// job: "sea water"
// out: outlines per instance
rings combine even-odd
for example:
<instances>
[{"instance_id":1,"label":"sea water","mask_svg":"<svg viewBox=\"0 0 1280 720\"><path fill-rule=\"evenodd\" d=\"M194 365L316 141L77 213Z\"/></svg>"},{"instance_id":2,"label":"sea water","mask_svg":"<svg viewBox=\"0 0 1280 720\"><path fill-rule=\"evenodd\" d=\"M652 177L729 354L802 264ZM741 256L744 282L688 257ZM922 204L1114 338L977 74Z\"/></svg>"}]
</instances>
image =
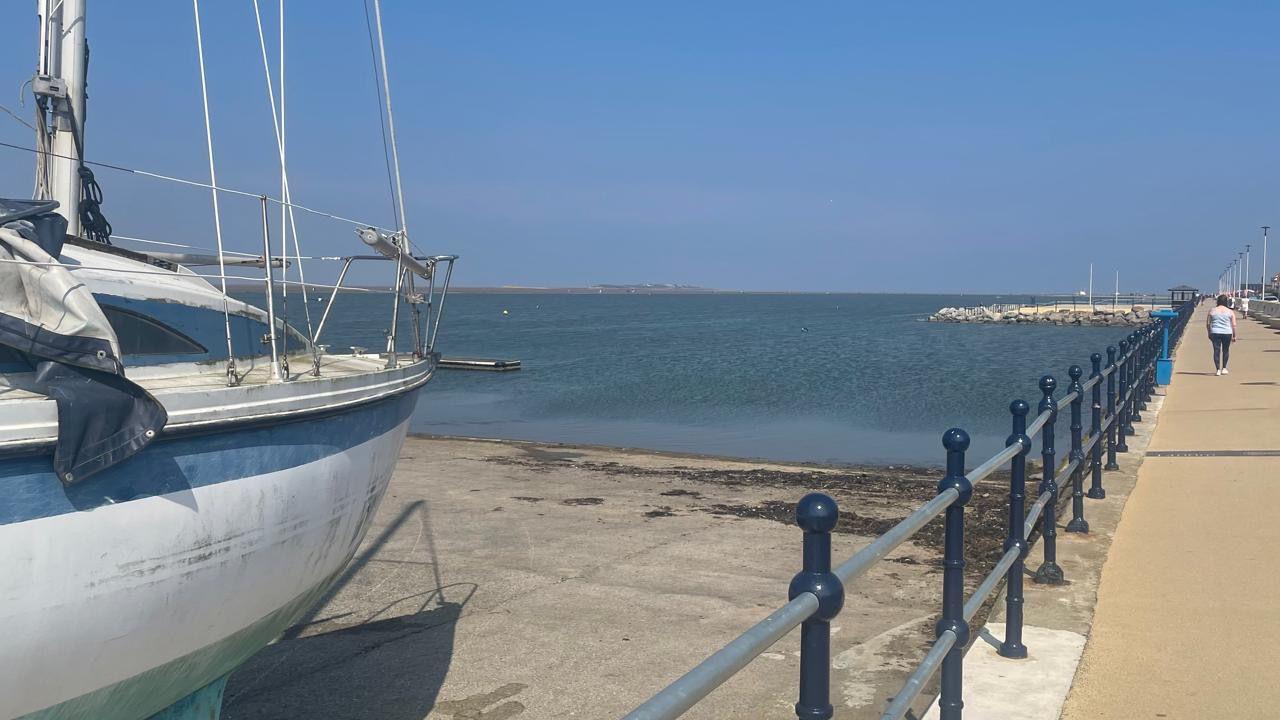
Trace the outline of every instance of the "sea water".
<instances>
[{"instance_id":1,"label":"sea water","mask_svg":"<svg viewBox=\"0 0 1280 720\"><path fill-rule=\"evenodd\" d=\"M430 434L576 443L813 462L942 464L941 434L949 427L963 427L974 439L971 466L1003 446L1010 431L1009 401L1018 398L1039 403L1038 378L1052 373L1065 395L1068 366L1077 362L1089 374L1089 355L1123 339L1124 328L1108 328L928 323L925 318L940 307L1023 300L988 296L814 294L599 294L579 291L571 294L451 293L437 347L445 356L519 359L524 369L514 372L440 371L420 399L411 430ZM350 295L339 298L322 342L381 348L390 302L386 296ZM1058 422L1058 459L1065 459L1068 417L1065 407Z\"/></svg>"}]
</instances>

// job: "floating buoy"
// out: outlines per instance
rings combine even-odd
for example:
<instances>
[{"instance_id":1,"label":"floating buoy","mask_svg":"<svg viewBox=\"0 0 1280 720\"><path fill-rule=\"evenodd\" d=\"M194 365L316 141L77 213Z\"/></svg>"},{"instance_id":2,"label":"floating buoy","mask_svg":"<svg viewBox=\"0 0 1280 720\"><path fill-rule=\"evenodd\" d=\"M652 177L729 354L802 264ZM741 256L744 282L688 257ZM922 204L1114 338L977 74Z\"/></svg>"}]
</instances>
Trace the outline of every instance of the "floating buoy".
<instances>
[{"instance_id":1,"label":"floating buoy","mask_svg":"<svg viewBox=\"0 0 1280 720\"><path fill-rule=\"evenodd\" d=\"M503 309L502 312L503 315L509 315L509 311L507 309Z\"/></svg>"}]
</instances>

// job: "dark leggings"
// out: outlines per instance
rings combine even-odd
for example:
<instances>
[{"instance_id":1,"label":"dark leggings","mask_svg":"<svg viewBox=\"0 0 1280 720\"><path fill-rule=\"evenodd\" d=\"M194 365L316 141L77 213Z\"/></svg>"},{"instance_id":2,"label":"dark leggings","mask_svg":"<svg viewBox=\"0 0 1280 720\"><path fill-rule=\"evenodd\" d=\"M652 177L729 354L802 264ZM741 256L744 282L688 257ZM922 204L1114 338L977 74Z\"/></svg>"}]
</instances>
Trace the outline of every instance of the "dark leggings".
<instances>
[{"instance_id":1,"label":"dark leggings","mask_svg":"<svg viewBox=\"0 0 1280 720\"><path fill-rule=\"evenodd\" d=\"M1229 353L1232 342L1233 335L1229 334L1222 334L1212 333L1210 337L1213 347L1215 368L1225 368L1229 361Z\"/></svg>"}]
</instances>

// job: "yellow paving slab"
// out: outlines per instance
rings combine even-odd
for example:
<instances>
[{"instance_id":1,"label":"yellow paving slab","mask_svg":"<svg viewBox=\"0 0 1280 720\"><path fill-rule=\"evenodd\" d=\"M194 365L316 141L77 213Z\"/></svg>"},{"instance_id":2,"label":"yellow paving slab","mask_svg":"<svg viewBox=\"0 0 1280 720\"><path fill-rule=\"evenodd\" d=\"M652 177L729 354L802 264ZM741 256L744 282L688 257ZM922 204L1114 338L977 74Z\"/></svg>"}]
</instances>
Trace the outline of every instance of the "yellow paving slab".
<instances>
[{"instance_id":1,"label":"yellow paving slab","mask_svg":"<svg viewBox=\"0 0 1280 720\"><path fill-rule=\"evenodd\" d=\"M1214 376L1211 349L1204 327L1205 306L1198 310L1180 347L1171 384L1146 459L1139 472L1137 485L1127 504L1102 574L1094 623L1062 717L1066 720L1165 718L1172 720L1280 717L1280 577L1271 561L1280 546L1280 456L1160 457L1158 452L1280 450L1280 334L1254 321L1240 319L1239 340L1233 347L1229 376Z\"/></svg>"}]
</instances>

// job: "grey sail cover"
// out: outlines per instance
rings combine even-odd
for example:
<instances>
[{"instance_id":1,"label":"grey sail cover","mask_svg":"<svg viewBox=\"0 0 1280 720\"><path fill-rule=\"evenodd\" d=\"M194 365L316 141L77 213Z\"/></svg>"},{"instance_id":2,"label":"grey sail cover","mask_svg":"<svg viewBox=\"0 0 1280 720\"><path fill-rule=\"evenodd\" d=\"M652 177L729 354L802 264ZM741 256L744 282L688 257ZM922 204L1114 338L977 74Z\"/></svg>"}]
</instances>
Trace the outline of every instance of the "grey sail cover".
<instances>
[{"instance_id":1,"label":"grey sail cover","mask_svg":"<svg viewBox=\"0 0 1280 720\"><path fill-rule=\"evenodd\" d=\"M0 343L26 354L35 366L36 390L54 399L58 407L59 433L53 458L55 472L64 483L78 482L131 456L151 442L168 419L163 407L145 390L125 377L117 337L89 289L57 260L66 228L65 220L54 212L56 202L0 200Z\"/></svg>"}]
</instances>

